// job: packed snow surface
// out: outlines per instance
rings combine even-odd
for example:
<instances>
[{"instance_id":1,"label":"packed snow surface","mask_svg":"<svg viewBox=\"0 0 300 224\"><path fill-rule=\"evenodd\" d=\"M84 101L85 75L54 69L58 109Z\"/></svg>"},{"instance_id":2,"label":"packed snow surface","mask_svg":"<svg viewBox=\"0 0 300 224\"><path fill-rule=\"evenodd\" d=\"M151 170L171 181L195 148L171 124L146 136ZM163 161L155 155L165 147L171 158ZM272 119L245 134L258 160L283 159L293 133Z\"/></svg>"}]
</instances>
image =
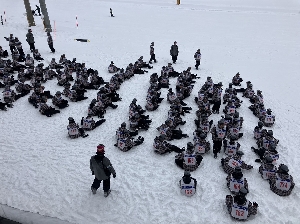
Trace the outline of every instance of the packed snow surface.
<instances>
[{"instance_id":1,"label":"packed snow surface","mask_svg":"<svg viewBox=\"0 0 300 224\"><path fill-rule=\"evenodd\" d=\"M125 153L115 147L115 132L122 122L128 123L129 105L133 98L137 98L137 103L144 107L151 73L160 73L161 67L172 61L168 51L176 39L179 47L178 62L172 66L178 73L191 66L192 72L201 77L195 84L192 95L184 101L194 110L182 118L188 122L180 128L191 137L173 141L172 144L183 147L191 140L195 126L194 121L197 108L194 98L209 75L215 83L222 82L224 90L235 74L239 72L244 81L241 87L245 87L246 81L251 81L255 90L262 90L266 108L271 108L276 116L276 122L272 129L276 138L280 140L277 148L280 154L279 163L287 164L296 184L291 196L280 197L270 191L268 182L263 180L258 173L259 163L253 162L257 157L249 147L256 146L252 132L258 121L248 108L250 102L245 98L239 111L244 120L242 131L244 135L239 141L245 162L254 166L252 170L243 172L248 181L250 192L246 198L259 204L258 214L247 223L299 223L300 217L299 178L297 172L300 161L299 147L300 143L300 103L298 95L300 63L300 2L295 0L286 1L272 0L225 0L182 0L178 6L175 0L85 0L46 0L53 31L55 54L50 53L40 17L35 17L36 26L32 28L37 47L45 60L46 66L54 56L57 61L62 53L69 59L76 58L78 62L85 62L88 68L97 69L106 82L111 76L106 69L111 61L123 69L143 55L145 60L149 60L149 45L154 40L157 62L147 74L137 75L122 84L118 92L123 100L117 103L118 109L108 109L105 115L106 122L90 133L88 138L69 139L67 133L68 117L73 117L77 122L86 115L89 103L97 95L97 90L89 90L85 101L70 103L69 107L50 118L43 116L27 101L28 96L19 99L13 108L0 112L1 129L0 142L0 203L15 208L79 224L110 223L234 223L225 206L225 196L230 193L226 186L226 175L220 166L221 153L217 159L213 158L212 153L205 155L200 167L191 175L198 180L197 194L190 198L181 195L178 184L184 172L174 164L175 153L160 156L153 152L153 140L158 134L156 128L166 120L169 106L166 100L167 89L161 89L163 100L157 111L147 113L153 121L149 130L138 133L146 139L143 144ZM25 53L31 53L25 40L28 27L23 0L1 0L1 14L5 9L7 22L0 26L0 45L9 51L8 42L3 39L11 33L22 41ZM111 180L111 194L105 199L101 186L96 195L92 194L90 187L94 177L89 168L89 159L94 154L99 143L106 145L106 155L111 161L117 173L117 177ZM53 80L43 84L52 94L63 89ZM194 54L199 47L202 54L201 66L198 71L194 69ZM91 41L86 43L74 41L75 38L85 38ZM221 118L221 114L215 114L211 116L215 123ZM31 6L34 10L38 0L31 0ZM176 79L171 77L171 87L175 87ZM110 17L109 8L113 10L115 17ZM76 15L78 24L76 29Z\"/></svg>"}]
</instances>

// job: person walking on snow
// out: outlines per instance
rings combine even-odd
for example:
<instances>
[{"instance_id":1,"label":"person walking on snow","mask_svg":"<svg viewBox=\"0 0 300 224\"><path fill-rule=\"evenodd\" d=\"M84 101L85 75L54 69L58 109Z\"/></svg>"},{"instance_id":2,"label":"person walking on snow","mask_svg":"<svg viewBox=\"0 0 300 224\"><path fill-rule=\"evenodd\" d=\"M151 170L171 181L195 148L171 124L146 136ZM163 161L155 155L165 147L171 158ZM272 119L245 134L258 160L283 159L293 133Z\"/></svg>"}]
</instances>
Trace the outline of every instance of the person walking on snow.
<instances>
[{"instance_id":1,"label":"person walking on snow","mask_svg":"<svg viewBox=\"0 0 300 224\"><path fill-rule=\"evenodd\" d=\"M110 9L110 13L111 17L114 17L111 7Z\"/></svg>"},{"instance_id":2,"label":"person walking on snow","mask_svg":"<svg viewBox=\"0 0 300 224\"><path fill-rule=\"evenodd\" d=\"M36 10L33 12L37 11L38 12L38 16L41 16L40 9L40 8L37 4L36 6Z\"/></svg>"},{"instance_id":3,"label":"person walking on snow","mask_svg":"<svg viewBox=\"0 0 300 224\"><path fill-rule=\"evenodd\" d=\"M110 161L107 157L104 156L105 152L105 147L102 143L97 146L97 150L96 155L92 156L90 160L90 168L92 172L92 175L95 175L95 178L91 188L93 194L96 194L97 189L99 188L102 181L103 179L103 183L104 197L107 197L110 193L111 192L110 187L110 175L113 174L113 178L115 178L116 174L115 170Z\"/></svg>"},{"instance_id":4,"label":"person walking on snow","mask_svg":"<svg viewBox=\"0 0 300 224\"><path fill-rule=\"evenodd\" d=\"M172 45L170 50L170 54L172 57L173 64L174 63L176 63L178 54L179 53L178 48L176 40L173 45Z\"/></svg>"}]
</instances>

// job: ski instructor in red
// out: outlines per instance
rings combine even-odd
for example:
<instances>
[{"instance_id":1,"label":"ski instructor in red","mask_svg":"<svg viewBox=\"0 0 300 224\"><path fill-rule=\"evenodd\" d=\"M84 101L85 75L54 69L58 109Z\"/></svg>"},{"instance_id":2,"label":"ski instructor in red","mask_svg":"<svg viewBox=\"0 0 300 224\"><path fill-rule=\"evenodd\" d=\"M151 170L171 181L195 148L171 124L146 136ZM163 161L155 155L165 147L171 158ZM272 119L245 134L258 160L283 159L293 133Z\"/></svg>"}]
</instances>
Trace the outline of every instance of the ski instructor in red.
<instances>
[{"instance_id":1,"label":"ski instructor in red","mask_svg":"<svg viewBox=\"0 0 300 224\"><path fill-rule=\"evenodd\" d=\"M96 194L97 189L99 188L102 181L103 179L103 183L104 197L107 197L110 193L111 192L110 187L110 175L113 174L113 178L115 178L116 174L115 170L110 161L107 157L104 156L105 152L105 147L102 143L97 146L97 150L96 155L92 156L90 160L90 168L92 172L92 175L95 175L95 178L91 188L93 194Z\"/></svg>"}]
</instances>

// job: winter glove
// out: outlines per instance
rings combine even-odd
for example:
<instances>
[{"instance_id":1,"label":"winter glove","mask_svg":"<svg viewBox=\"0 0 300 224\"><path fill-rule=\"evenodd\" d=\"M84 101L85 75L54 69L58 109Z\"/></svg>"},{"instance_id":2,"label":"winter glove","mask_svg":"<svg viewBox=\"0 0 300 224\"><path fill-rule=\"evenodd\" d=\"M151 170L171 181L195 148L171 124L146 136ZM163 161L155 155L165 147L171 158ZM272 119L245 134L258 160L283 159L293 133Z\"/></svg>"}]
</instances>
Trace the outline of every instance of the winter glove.
<instances>
[{"instance_id":1,"label":"winter glove","mask_svg":"<svg viewBox=\"0 0 300 224\"><path fill-rule=\"evenodd\" d=\"M258 207L258 204L255 202L253 202L253 206L256 207Z\"/></svg>"},{"instance_id":2,"label":"winter glove","mask_svg":"<svg viewBox=\"0 0 300 224\"><path fill-rule=\"evenodd\" d=\"M113 178L116 178L116 174L113 174Z\"/></svg>"}]
</instances>

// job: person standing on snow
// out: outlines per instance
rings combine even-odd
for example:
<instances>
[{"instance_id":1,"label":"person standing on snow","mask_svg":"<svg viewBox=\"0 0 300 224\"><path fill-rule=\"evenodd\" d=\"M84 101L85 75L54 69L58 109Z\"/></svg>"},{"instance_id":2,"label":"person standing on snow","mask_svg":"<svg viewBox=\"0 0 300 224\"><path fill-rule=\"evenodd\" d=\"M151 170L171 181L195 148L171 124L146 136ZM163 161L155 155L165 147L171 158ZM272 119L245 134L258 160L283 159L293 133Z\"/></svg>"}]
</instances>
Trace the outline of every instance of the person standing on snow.
<instances>
[{"instance_id":1,"label":"person standing on snow","mask_svg":"<svg viewBox=\"0 0 300 224\"><path fill-rule=\"evenodd\" d=\"M28 33L26 35L26 40L28 43L30 47L31 52L32 52L36 49L35 48L34 42L35 44L33 33L32 35L32 30L30 29L28 29Z\"/></svg>"},{"instance_id":2,"label":"person standing on snow","mask_svg":"<svg viewBox=\"0 0 300 224\"><path fill-rule=\"evenodd\" d=\"M154 48L154 42L151 42L150 49L150 53L151 59L150 57L149 63L152 64L152 60L153 60L155 64L157 61L155 57Z\"/></svg>"},{"instance_id":3,"label":"person standing on snow","mask_svg":"<svg viewBox=\"0 0 300 224\"><path fill-rule=\"evenodd\" d=\"M195 54L194 53L194 57L196 61L195 69L196 67L197 71L200 64L201 56L200 50L199 48Z\"/></svg>"},{"instance_id":4,"label":"person standing on snow","mask_svg":"<svg viewBox=\"0 0 300 224\"><path fill-rule=\"evenodd\" d=\"M14 39L13 34L10 34L10 37L4 37L8 42L9 40L9 45L11 52L11 54L13 54L15 47L15 37Z\"/></svg>"},{"instance_id":5,"label":"person standing on snow","mask_svg":"<svg viewBox=\"0 0 300 224\"><path fill-rule=\"evenodd\" d=\"M115 170L110 161L107 157L104 156L105 152L105 147L102 143L97 146L97 150L96 155L92 156L90 160L90 168L92 172L92 175L96 175L93 183L91 187L93 194L96 194L97 189L99 188L102 181L103 179L103 183L104 197L107 197L110 193L111 192L110 187L110 175L113 174L113 178L115 178L116 174Z\"/></svg>"},{"instance_id":6,"label":"person standing on snow","mask_svg":"<svg viewBox=\"0 0 300 224\"><path fill-rule=\"evenodd\" d=\"M173 64L174 63L176 64L178 53L179 55L178 45L177 47L177 42L175 41L173 45L172 45L170 50L170 54L172 57Z\"/></svg>"},{"instance_id":7,"label":"person standing on snow","mask_svg":"<svg viewBox=\"0 0 300 224\"><path fill-rule=\"evenodd\" d=\"M55 53L55 50L53 46L53 40L51 35L50 32L47 32L47 39L48 45L52 53Z\"/></svg>"}]
</instances>

